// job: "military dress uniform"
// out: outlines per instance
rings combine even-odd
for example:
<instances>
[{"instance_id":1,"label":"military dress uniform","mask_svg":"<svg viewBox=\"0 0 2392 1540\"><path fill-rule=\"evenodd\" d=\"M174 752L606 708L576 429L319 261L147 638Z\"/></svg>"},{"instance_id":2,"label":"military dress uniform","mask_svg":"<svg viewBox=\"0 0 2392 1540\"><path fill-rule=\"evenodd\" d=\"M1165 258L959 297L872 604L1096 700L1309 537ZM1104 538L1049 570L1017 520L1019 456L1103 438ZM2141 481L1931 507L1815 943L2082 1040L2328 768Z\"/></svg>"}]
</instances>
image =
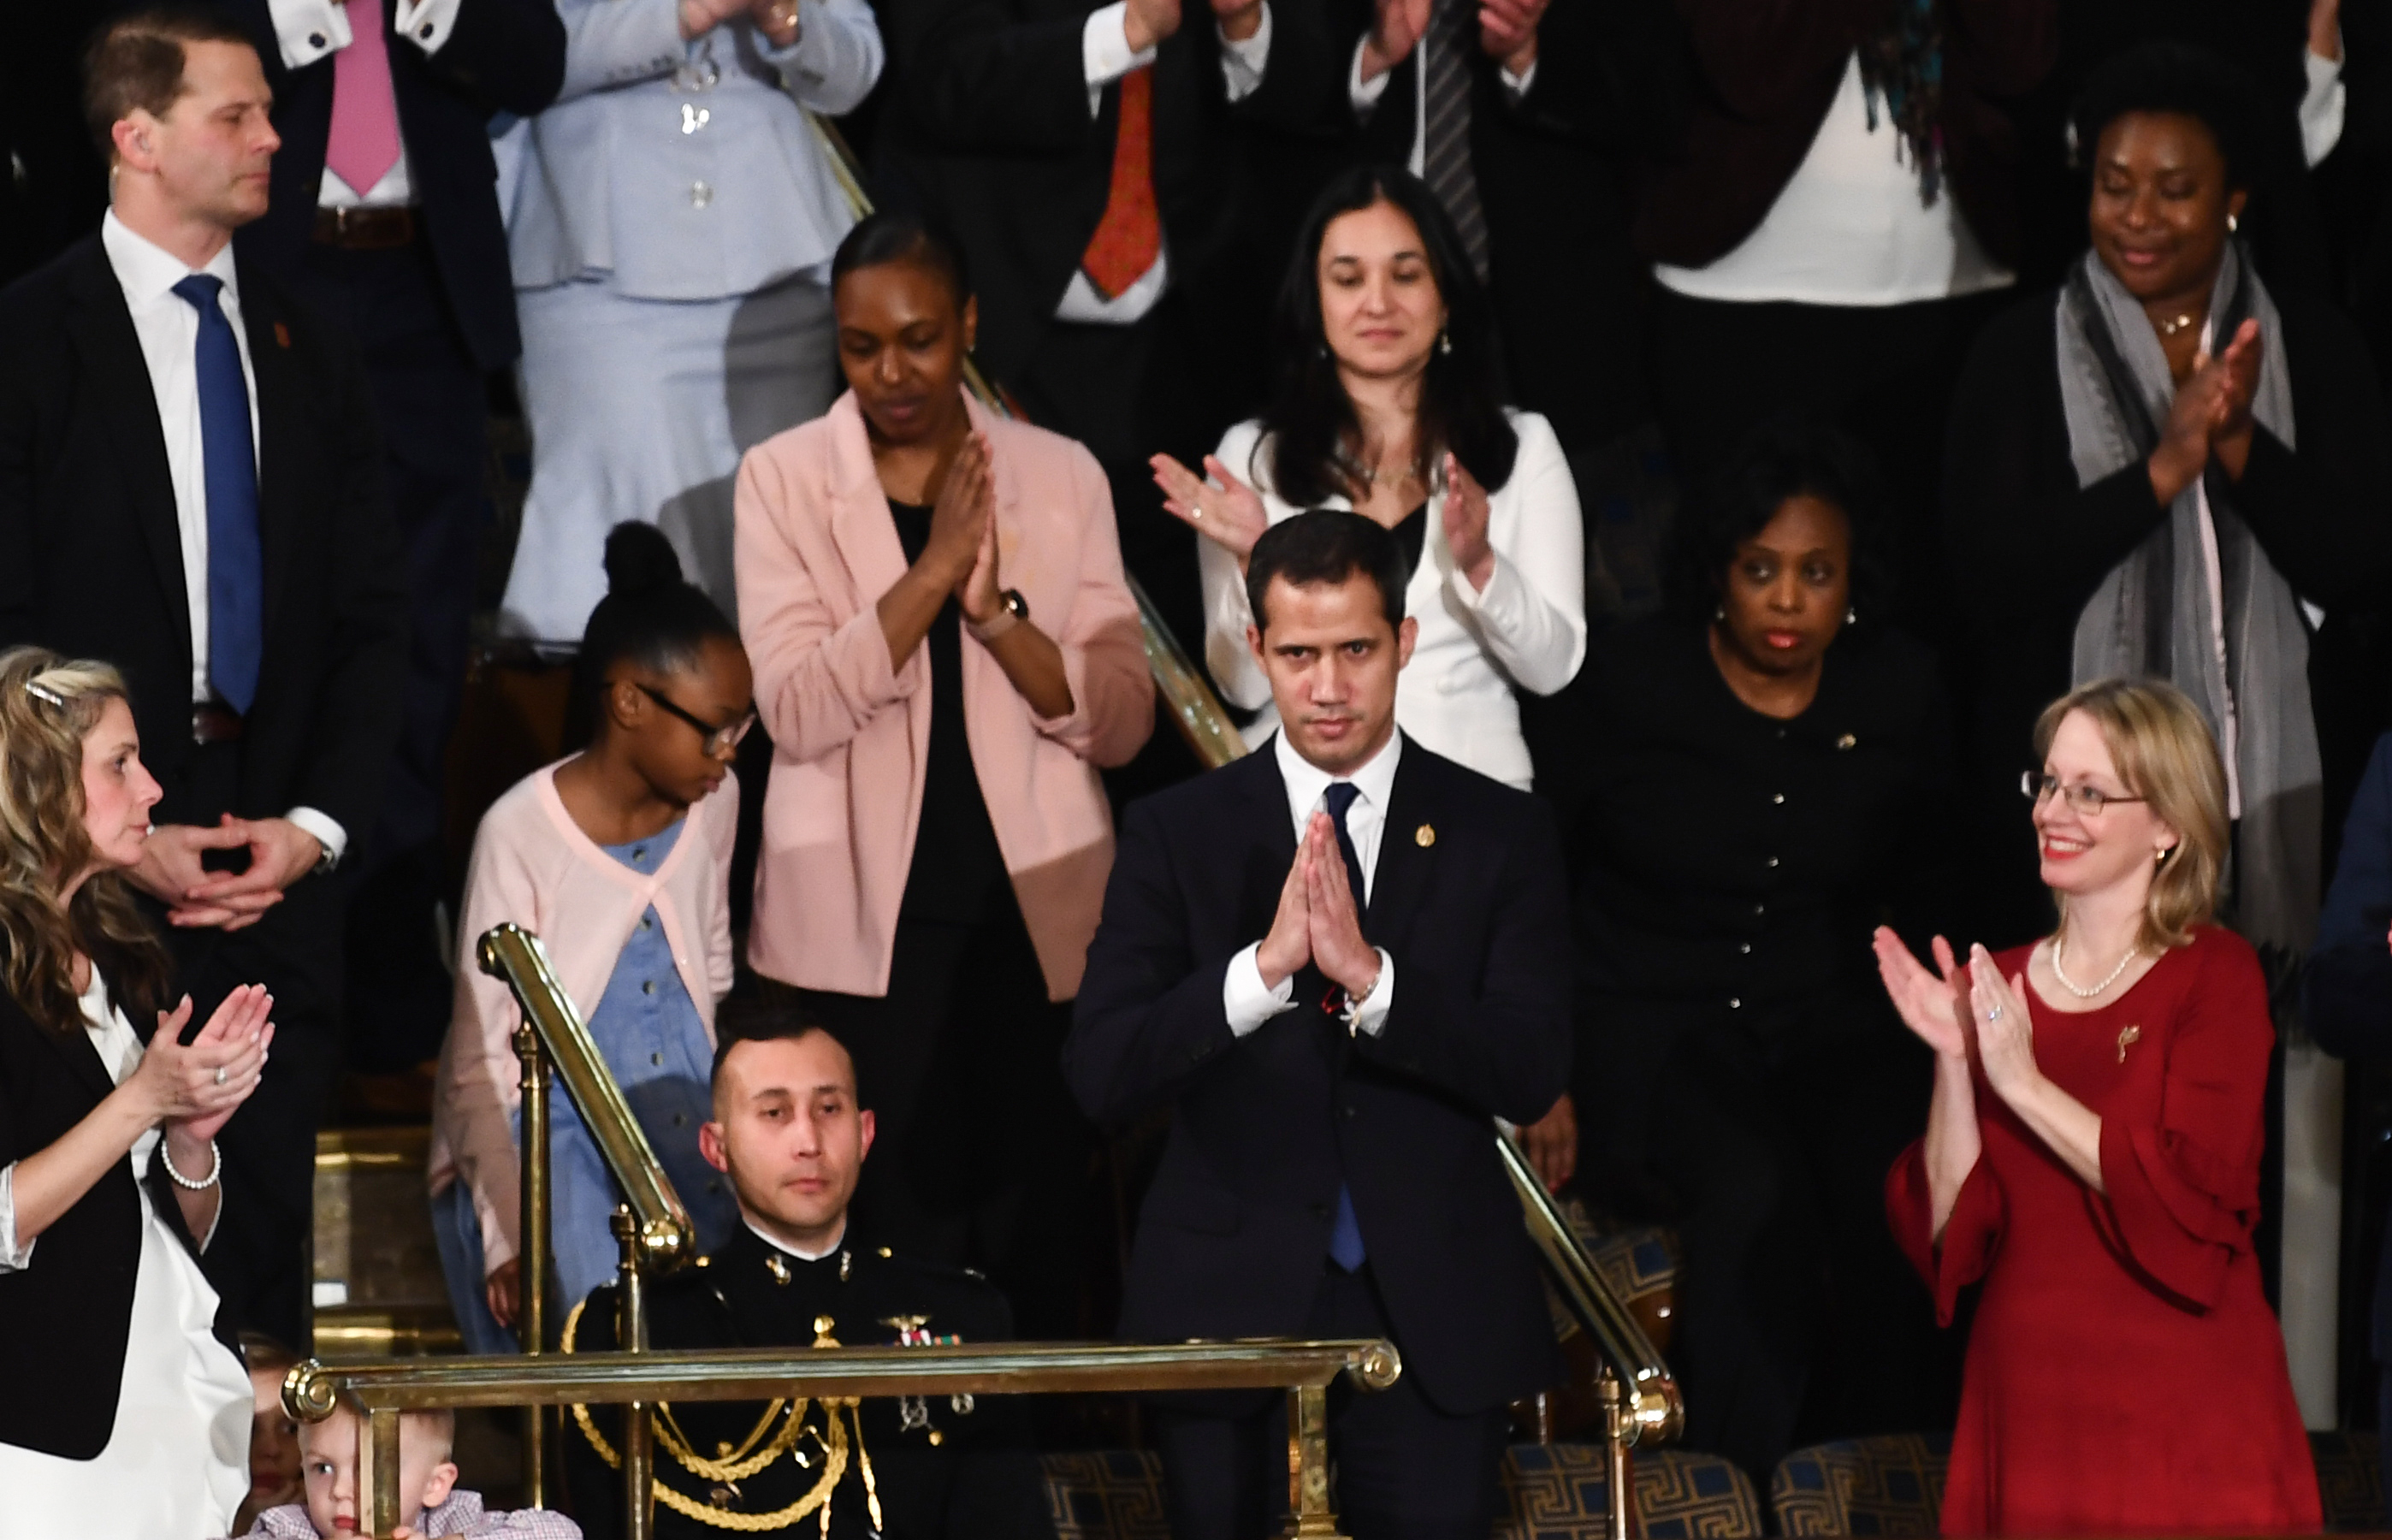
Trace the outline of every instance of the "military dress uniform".
<instances>
[{"instance_id":1,"label":"military dress uniform","mask_svg":"<svg viewBox=\"0 0 2392 1540\"><path fill-rule=\"evenodd\" d=\"M852 1406L805 1402L678 1403L655 1413L655 1534L661 1540L758 1533L871 1540L1054 1540L1039 1472L1022 1418L1008 1398L955 1397L872 1399ZM1007 1340L1012 1332L1004 1295L974 1273L904 1261L884 1249L852 1244L816 1261L778 1249L743 1224L715 1255L650 1286L649 1337L652 1350L919 1345ZM592 1540L621 1533L620 1406L591 1406L567 1412L566 1465L573 1510ZM567 1351L611 1351L616 1339L616 1289L596 1289L572 1317Z\"/></svg>"}]
</instances>

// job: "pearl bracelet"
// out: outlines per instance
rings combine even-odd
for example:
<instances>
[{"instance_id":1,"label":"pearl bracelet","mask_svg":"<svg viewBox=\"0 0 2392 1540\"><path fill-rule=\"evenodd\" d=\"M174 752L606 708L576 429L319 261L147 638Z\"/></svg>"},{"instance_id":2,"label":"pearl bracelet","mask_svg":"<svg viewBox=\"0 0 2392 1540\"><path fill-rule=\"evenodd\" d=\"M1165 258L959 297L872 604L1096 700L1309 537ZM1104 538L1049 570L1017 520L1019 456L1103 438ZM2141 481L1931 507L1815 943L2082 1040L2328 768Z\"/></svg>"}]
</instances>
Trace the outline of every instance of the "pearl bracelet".
<instances>
[{"instance_id":1,"label":"pearl bracelet","mask_svg":"<svg viewBox=\"0 0 2392 1540\"><path fill-rule=\"evenodd\" d=\"M166 1173L175 1183L188 1191L204 1191L216 1186L221 1177L222 1163L220 1150L213 1138L210 1144L212 1165L204 1180L194 1181L183 1175L176 1167L169 1153L161 1148L161 1162Z\"/></svg>"}]
</instances>

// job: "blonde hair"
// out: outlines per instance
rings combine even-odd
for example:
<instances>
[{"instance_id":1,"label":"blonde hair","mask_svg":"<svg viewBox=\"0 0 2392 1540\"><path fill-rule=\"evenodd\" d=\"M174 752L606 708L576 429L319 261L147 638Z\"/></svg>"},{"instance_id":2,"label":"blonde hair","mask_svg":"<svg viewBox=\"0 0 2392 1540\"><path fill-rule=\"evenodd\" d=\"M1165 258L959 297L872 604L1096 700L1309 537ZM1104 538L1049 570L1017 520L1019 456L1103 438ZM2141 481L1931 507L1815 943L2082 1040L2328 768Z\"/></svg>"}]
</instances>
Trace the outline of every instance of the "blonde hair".
<instances>
[{"instance_id":1,"label":"blonde hair","mask_svg":"<svg viewBox=\"0 0 2392 1540\"><path fill-rule=\"evenodd\" d=\"M2226 775L2206 718L2183 692L2165 681L2112 678L2082 685L2045 708L2035 724L2034 739L2038 764L2047 754L2061 723L2072 712L2082 711L2096 724L2128 794L2144 798L2153 815L2178 831L2180 842L2158 859L2146 901L2139 943L2152 952L2190 944L2191 928L2213 920L2229 843ZM2066 895L2055 895L2064 924Z\"/></svg>"},{"instance_id":2,"label":"blonde hair","mask_svg":"<svg viewBox=\"0 0 2392 1540\"><path fill-rule=\"evenodd\" d=\"M70 903L59 898L68 882L91 867L96 857L84 825L84 740L95 729L110 701L130 699L122 675L106 662L69 659L46 649L20 646L0 653L0 984L34 1022L64 1034L81 1029L83 1019L72 963L79 953L91 959L127 1013L162 1004L171 969L162 945L136 907L130 885L120 871L101 870L81 883Z\"/></svg>"}]
</instances>

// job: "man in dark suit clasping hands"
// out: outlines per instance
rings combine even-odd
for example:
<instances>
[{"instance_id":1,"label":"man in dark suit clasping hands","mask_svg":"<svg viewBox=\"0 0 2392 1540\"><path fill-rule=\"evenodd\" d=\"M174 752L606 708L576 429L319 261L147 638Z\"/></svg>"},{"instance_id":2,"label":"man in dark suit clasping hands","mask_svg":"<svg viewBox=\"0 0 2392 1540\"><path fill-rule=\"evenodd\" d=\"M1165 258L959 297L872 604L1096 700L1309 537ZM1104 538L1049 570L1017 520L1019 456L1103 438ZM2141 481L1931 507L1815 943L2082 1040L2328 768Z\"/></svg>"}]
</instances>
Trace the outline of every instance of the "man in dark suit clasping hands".
<instances>
[{"instance_id":1,"label":"man in dark suit clasping hands","mask_svg":"<svg viewBox=\"0 0 2392 1540\"><path fill-rule=\"evenodd\" d=\"M1350 511L1313 511L1280 523L1257 541L1249 560L1250 644L1270 677L1283 729L1263 751L1129 808L1065 1054L1067 1077L1091 1116L1116 1123L1167 1105L1172 1130L1140 1217L1123 1312L1123 1335L1146 1339L1287 1336L1391 1338L1405 1366L1393 1390L1332 1395L1332 1441L1344 1529L1358 1540L1483 1540L1491 1521L1509 1400L1557 1381L1560 1373L1534 1258L1494 1147L1490 1118L1531 1121L1555 1100L1567 1074L1570 1038L1565 885L1553 824L1541 803L1409 743L1394 724L1397 684L1416 628L1402 613L1406 562L1392 533ZM1288 1491L1280 1397L1187 1397L1157 1419L1177 1540L1254 1540L1269 1530Z\"/></svg>"}]
</instances>

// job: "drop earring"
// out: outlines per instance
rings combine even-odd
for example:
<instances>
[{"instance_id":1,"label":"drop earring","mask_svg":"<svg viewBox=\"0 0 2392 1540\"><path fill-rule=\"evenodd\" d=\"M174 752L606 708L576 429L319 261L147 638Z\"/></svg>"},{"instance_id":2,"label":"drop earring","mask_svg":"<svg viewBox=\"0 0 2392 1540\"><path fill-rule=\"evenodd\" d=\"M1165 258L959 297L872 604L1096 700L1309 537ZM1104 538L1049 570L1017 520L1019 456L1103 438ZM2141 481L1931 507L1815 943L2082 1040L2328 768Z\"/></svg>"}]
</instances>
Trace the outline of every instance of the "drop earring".
<instances>
[{"instance_id":1,"label":"drop earring","mask_svg":"<svg viewBox=\"0 0 2392 1540\"><path fill-rule=\"evenodd\" d=\"M1857 620L1856 607L1848 606L1845 620L1846 625L1856 624Z\"/></svg>"},{"instance_id":2,"label":"drop earring","mask_svg":"<svg viewBox=\"0 0 2392 1540\"><path fill-rule=\"evenodd\" d=\"M1715 606L1712 620L1716 622L1724 622L1725 619L1724 603Z\"/></svg>"},{"instance_id":3,"label":"drop earring","mask_svg":"<svg viewBox=\"0 0 2392 1540\"><path fill-rule=\"evenodd\" d=\"M1449 331L1441 326L1438 346L1438 352L1442 355L1450 355L1452 348Z\"/></svg>"},{"instance_id":4,"label":"drop earring","mask_svg":"<svg viewBox=\"0 0 2392 1540\"><path fill-rule=\"evenodd\" d=\"M2230 234L2236 233L2239 228L2238 216L2230 212L2227 216L2226 223Z\"/></svg>"}]
</instances>

